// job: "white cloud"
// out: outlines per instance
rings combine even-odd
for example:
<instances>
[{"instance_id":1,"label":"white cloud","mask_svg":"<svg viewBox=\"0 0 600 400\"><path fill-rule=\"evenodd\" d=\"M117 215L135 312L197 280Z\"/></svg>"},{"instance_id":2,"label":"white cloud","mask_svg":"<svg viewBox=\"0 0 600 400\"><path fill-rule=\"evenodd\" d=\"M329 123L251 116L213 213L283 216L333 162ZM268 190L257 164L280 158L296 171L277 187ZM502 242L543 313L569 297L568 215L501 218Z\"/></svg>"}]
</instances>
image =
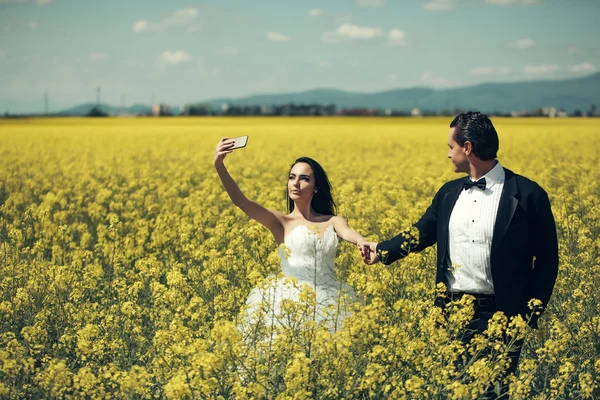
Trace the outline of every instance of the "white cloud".
<instances>
[{"instance_id":1,"label":"white cloud","mask_svg":"<svg viewBox=\"0 0 600 400\"><path fill-rule=\"evenodd\" d=\"M581 64L569 66L569 70L573 72L594 72L596 71L596 67L590 63L586 62Z\"/></svg>"},{"instance_id":2,"label":"white cloud","mask_svg":"<svg viewBox=\"0 0 600 400\"><path fill-rule=\"evenodd\" d=\"M322 14L322 10L318 9L311 9L308 11L308 15L312 17L316 17L321 15Z\"/></svg>"},{"instance_id":3,"label":"white cloud","mask_svg":"<svg viewBox=\"0 0 600 400\"><path fill-rule=\"evenodd\" d=\"M434 0L424 5L424 9L428 11L445 11L454 8L454 4L453 0Z\"/></svg>"},{"instance_id":4,"label":"white cloud","mask_svg":"<svg viewBox=\"0 0 600 400\"><path fill-rule=\"evenodd\" d=\"M285 42L290 41L290 38L287 36L283 34L276 32L267 32L266 36L268 40L276 42Z\"/></svg>"},{"instance_id":5,"label":"white cloud","mask_svg":"<svg viewBox=\"0 0 600 400\"><path fill-rule=\"evenodd\" d=\"M28 24L28 26L32 29L36 29L39 25L37 21L30 21Z\"/></svg>"},{"instance_id":6,"label":"white cloud","mask_svg":"<svg viewBox=\"0 0 600 400\"><path fill-rule=\"evenodd\" d=\"M236 56L239 54L239 50L237 48L229 47L225 47L216 51L215 54L221 56L230 56L228 57Z\"/></svg>"},{"instance_id":7,"label":"white cloud","mask_svg":"<svg viewBox=\"0 0 600 400\"><path fill-rule=\"evenodd\" d=\"M157 22L150 22L147 20L137 20L132 27L132 31L136 33L149 32L163 32L172 27L183 26L188 26L188 30L192 24L191 30L198 26L197 24L193 24L199 16L199 10L196 8L183 8L185 9L180 9L173 12L168 16Z\"/></svg>"},{"instance_id":8,"label":"white cloud","mask_svg":"<svg viewBox=\"0 0 600 400\"><path fill-rule=\"evenodd\" d=\"M172 51L168 50L163 52L159 58L162 63L166 64L175 65L187 62L191 60L190 54L182 50Z\"/></svg>"},{"instance_id":9,"label":"white cloud","mask_svg":"<svg viewBox=\"0 0 600 400\"><path fill-rule=\"evenodd\" d=\"M322 61L318 64L318 68L319 67L323 69L328 69L332 67L332 63L328 61Z\"/></svg>"},{"instance_id":10,"label":"white cloud","mask_svg":"<svg viewBox=\"0 0 600 400\"><path fill-rule=\"evenodd\" d=\"M536 75L549 74L556 71L560 69L561 68L554 64L545 64L541 65L528 65L524 67L523 72L526 74L532 75Z\"/></svg>"},{"instance_id":11,"label":"white cloud","mask_svg":"<svg viewBox=\"0 0 600 400\"><path fill-rule=\"evenodd\" d=\"M579 50L574 46L572 46L568 48L568 52L571 53L575 53Z\"/></svg>"},{"instance_id":12,"label":"white cloud","mask_svg":"<svg viewBox=\"0 0 600 400\"><path fill-rule=\"evenodd\" d=\"M374 27L368 27L360 26L349 23L345 23L340 25L335 32L325 32L322 37L322 41L328 43L337 43L349 40L371 40L383 36L383 32L380 28Z\"/></svg>"},{"instance_id":13,"label":"white cloud","mask_svg":"<svg viewBox=\"0 0 600 400\"><path fill-rule=\"evenodd\" d=\"M524 38L509 43L509 46L512 47L520 49L527 49L535 46L535 41L532 39L528 38Z\"/></svg>"},{"instance_id":14,"label":"white cloud","mask_svg":"<svg viewBox=\"0 0 600 400\"><path fill-rule=\"evenodd\" d=\"M388 36L389 42L390 44L399 45L404 45L406 44L405 37L406 36L404 32L399 29L395 28L390 30Z\"/></svg>"},{"instance_id":15,"label":"white cloud","mask_svg":"<svg viewBox=\"0 0 600 400\"><path fill-rule=\"evenodd\" d=\"M537 0L486 0L486 2L492 4L501 6L516 5L533 5L539 3L539 1Z\"/></svg>"},{"instance_id":16,"label":"white cloud","mask_svg":"<svg viewBox=\"0 0 600 400\"><path fill-rule=\"evenodd\" d=\"M385 5L385 0L358 0L358 4L363 7L380 7Z\"/></svg>"},{"instance_id":17,"label":"white cloud","mask_svg":"<svg viewBox=\"0 0 600 400\"><path fill-rule=\"evenodd\" d=\"M143 32L147 30L149 25L148 21L144 20L139 20L141 21L137 21L132 27L132 31L136 33L138 33Z\"/></svg>"},{"instance_id":18,"label":"white cloud","mask_svg":"<svg viewBox=\"0 0 600 400\"><path fill-rule=\"evenodd\" d=\"M472 69L469 71L471 75L504 75L508 74L512 72L512 68L508 67L500 67L484 66L480 66L482 67L477 67Z\"/></svg>"},{"instance_id":19,"label":"white cloud","mask_svg":"<svg viewBox=\"0 0 600 400\"><path fill-rule=\"evenodd\" d=\"M88 61L92 63L103 60L107 58L107 54L102 52L92 52L88 54Z\"/></svg>"}]
</instances>

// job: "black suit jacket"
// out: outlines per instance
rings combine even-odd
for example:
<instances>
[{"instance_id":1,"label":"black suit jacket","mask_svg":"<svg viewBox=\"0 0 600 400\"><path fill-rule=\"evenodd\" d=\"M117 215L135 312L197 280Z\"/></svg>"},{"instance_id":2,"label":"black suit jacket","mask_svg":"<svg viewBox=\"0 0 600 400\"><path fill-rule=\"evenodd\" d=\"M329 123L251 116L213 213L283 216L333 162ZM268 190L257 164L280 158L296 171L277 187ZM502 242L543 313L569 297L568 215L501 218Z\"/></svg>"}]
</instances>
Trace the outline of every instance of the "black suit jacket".
<instances>
[{"instance_id":1,"label":"black suit jacket","mask_svg":"<svg viewBox=\"0 0 600 400\"><path fill-rule=\"evenodd\" d=\"M548 303L558 274L558 247L555 223L547 193L538 184L505 168L505 180L493 232L490 260L493 280L498 310L503 311L509 316L531 314L527 304L530 299L535 298L541 300L544 306ZM415 225L419 232L418 238L405 232L389 240L378 244L377 253L384 264L389 264L404 257L410 252L418 252L437 242L437 264L436 283L444 282L448 287L446 275L448 252L448 235L450 216L466 178L462 178L448 182L441 187L423 216ZM537 326L537 316L532 318L532 325Z\"/></svg>"}]
</instances>

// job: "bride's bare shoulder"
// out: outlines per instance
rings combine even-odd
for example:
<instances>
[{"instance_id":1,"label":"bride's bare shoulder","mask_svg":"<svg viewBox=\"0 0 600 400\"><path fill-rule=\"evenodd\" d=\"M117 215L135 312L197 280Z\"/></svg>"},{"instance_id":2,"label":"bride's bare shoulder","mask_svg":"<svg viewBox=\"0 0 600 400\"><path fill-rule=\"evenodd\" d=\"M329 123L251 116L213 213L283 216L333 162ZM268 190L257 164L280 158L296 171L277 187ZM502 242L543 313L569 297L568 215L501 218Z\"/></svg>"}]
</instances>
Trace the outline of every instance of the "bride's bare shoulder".
<instances>
[{"instance_id":1,"label":"bride's bare shoulder","mask_svg":"<svg viewBox=\"0 0 600 400\"><path fill-rule=\"evenodd\" d=\"M344 217L337 215L333 215L335 216L331 216L331 219L330 217L329 222L334 223L332 224L345 223L346 221L346 219Z\"/></svg>"}]
</instances>

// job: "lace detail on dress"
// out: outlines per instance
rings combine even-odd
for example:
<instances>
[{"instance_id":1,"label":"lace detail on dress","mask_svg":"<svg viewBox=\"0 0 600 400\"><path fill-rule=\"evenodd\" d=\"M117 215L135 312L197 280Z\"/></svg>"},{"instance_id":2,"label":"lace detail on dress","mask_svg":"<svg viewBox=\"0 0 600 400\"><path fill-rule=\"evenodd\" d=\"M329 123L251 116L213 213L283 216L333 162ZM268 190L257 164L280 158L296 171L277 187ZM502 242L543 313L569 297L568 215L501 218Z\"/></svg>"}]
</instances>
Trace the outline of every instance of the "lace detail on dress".
<instances>
[{"instance_id":1,"label":"lace detail on dress","mask_svg":"<svg viewBox=\"0 0 600 400\"><path fill-rule=\"evenodd\" d=\"M341 325L342 320L349 314L348 300L353 302L358 300L356 293L350 286L336 279L335 272L335 259L338 243L338 238L333 225L329 225L321 237L307 225L297 225L284 238L284 244L288 251L279 248L283 278L269 278L264 284L253 289L248 296L246 315L256 323L284 326L296 325L311 321L326 325L331 332L335 332Z\"/></svg>"}]
</instances>

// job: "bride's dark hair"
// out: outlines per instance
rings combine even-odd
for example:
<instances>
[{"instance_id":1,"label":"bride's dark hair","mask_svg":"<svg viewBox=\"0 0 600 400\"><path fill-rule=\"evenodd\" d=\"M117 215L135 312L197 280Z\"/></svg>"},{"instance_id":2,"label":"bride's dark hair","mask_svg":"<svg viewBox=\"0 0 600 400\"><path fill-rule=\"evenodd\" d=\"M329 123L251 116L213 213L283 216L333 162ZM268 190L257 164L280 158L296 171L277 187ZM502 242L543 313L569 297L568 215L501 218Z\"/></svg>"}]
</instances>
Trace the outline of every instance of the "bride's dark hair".
<instances>
[{"instance_id":1,"label":"bride's dark hair","mask_svg":"<svg viewBox=\"0 0 600 400\"><path fill-rule=\"evenodd\" d=\"M291 165L290 170L298 163L302 162L309 164L314 173L315 181L315 186L317 190L312 199L311 204L311 208L319 214L328 215L336 215L337 207L332 196L332 188L326 173L318 162L308 157L300 157ZM286 185L286 193L288 212L291 213L294 209L294 201L290 198Z\"/></svg>"}]
</instances>

